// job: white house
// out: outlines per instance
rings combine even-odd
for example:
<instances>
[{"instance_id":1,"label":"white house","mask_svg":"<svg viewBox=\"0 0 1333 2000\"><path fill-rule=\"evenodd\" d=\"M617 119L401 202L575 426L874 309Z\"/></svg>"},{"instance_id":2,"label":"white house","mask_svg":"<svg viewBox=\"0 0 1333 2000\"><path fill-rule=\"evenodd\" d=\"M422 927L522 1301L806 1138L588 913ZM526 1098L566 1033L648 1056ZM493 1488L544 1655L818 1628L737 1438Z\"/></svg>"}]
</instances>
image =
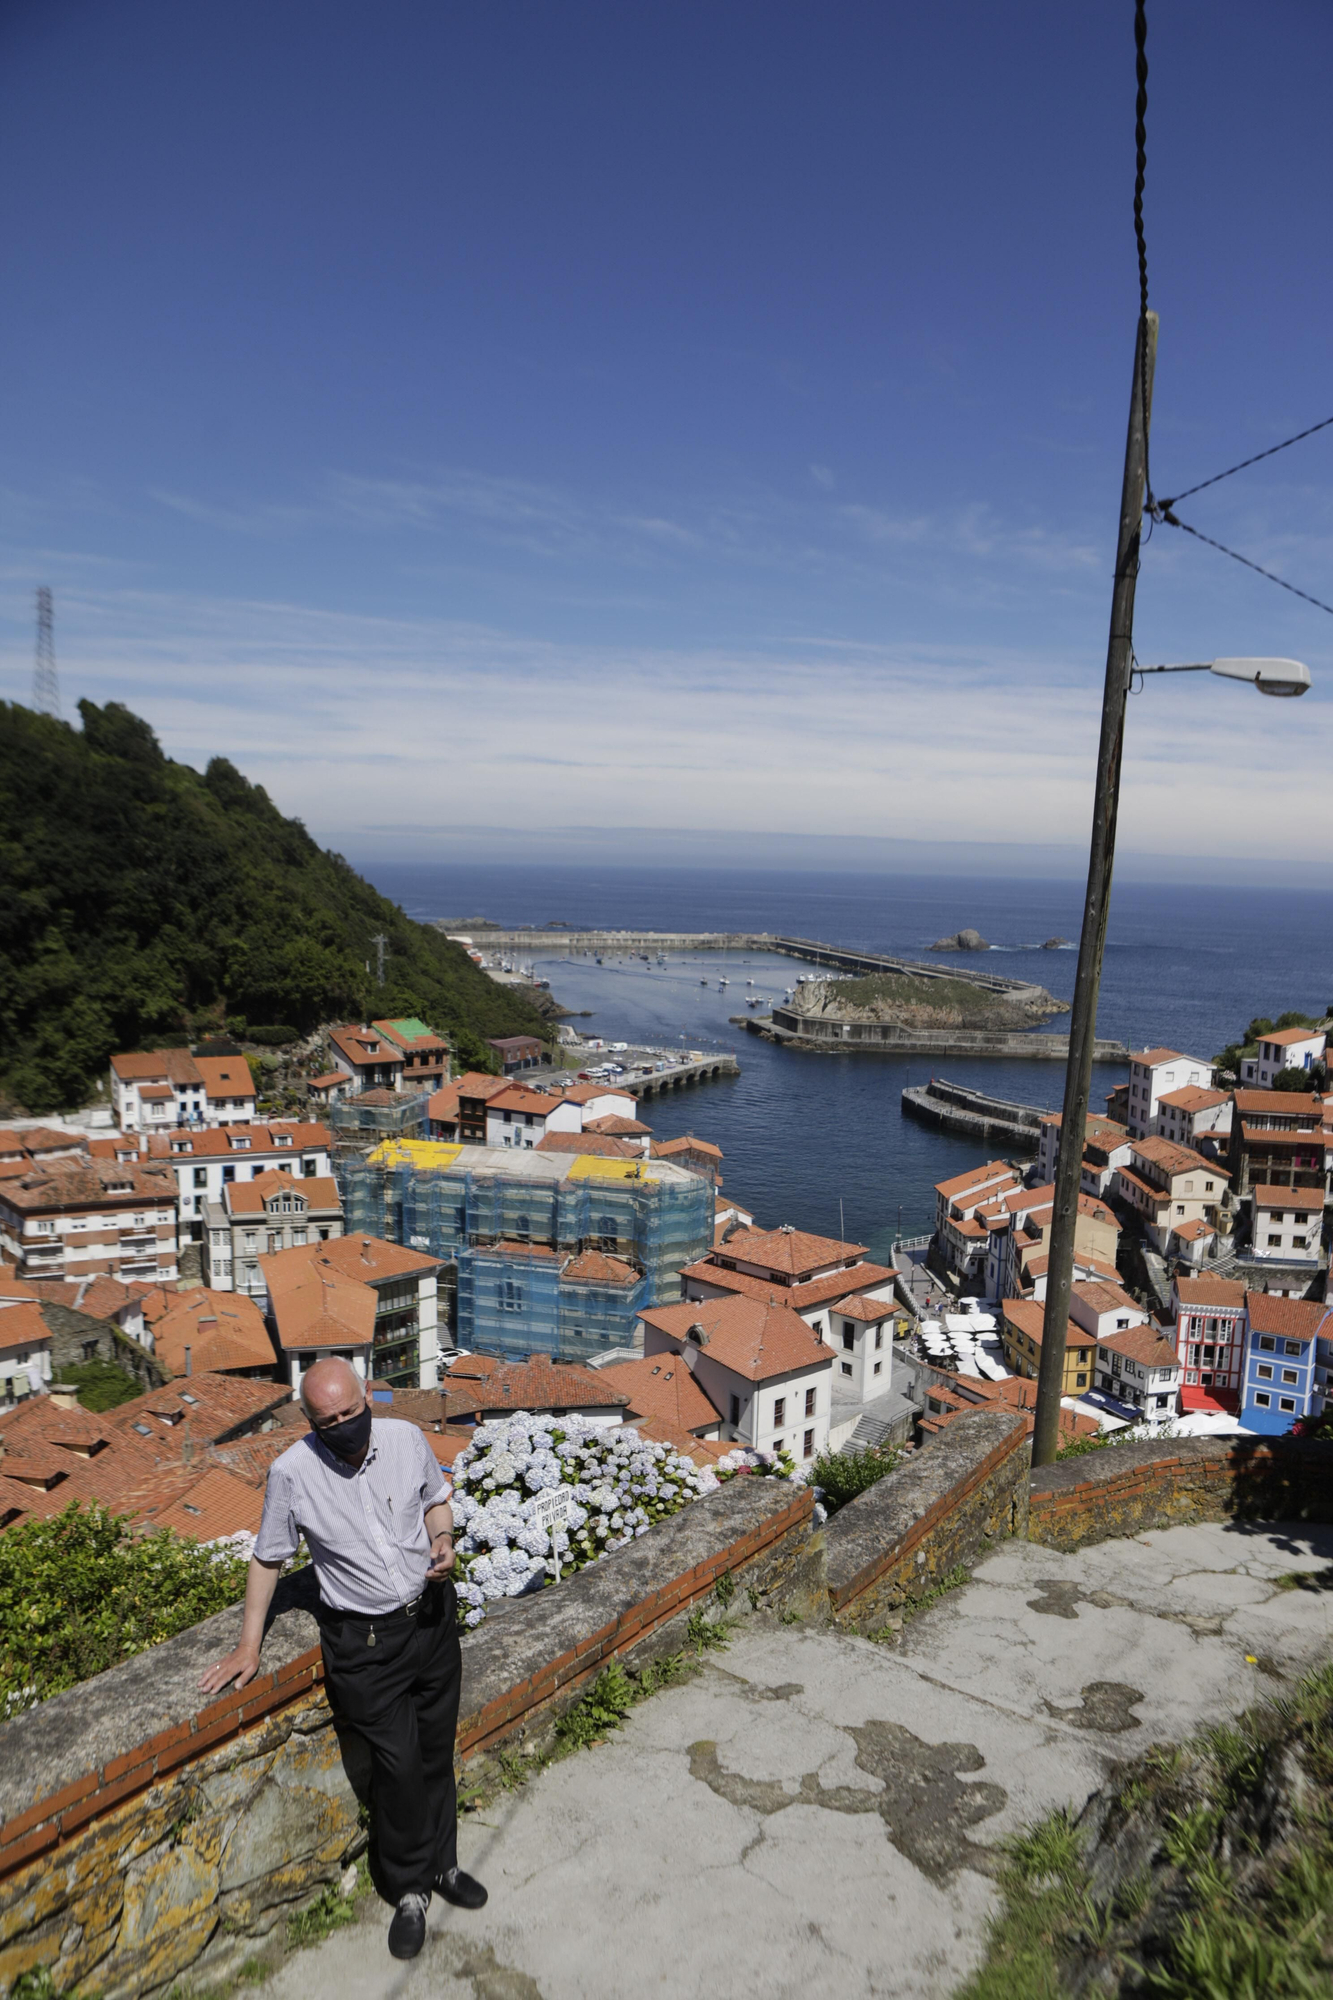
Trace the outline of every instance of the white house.
<instances>
[{"instance_id":1,"label":"white house","mask_svg":"<svg viewBox=\"0 0 1333 2000\"><path fill-rule=\"evenodd\" d=\"M1118 1164L1121 1153L1127 1159L1128 1132L1125 1126L1101 1114L1090 1114L1086 1117L1082 1181L1085 1192L1103 1194L1112 1166ZM1042 1115L1036 1164L1037 1180L1042 1183L1054 1183L1063 1120L1062 1113L1053 1112Z\"/></svg>"},{"instance_id":2,"label":"white house","mask_svg":"<svg viewBox=\"0 0 1333 2000\"><path fill-rule=\"evenodd\" d=\"M1211 1134L1221 1150L1220 1142L1230 1135L1233 1107L1231 1093L1211 1088L1187 1086L1159 1097L1153 1130L1156 1135L1185 1146L1197 1149L1199 1138Z\"/></svg>"},{"instance_id":3,"label":"white house","mask_svg":"<svg viewBox=\"0 0 1333 2000\"><path fill-rule=\"evenodd\" d=\"M1212 1088L1213 1072L1211 1063L1159 1047L1136 1052L1131 1058L1126 1116L1130 1138L1145 1138L1154 1133L1160 1099L1187 1087Z\"/></svg>"},{"instance_id":4,"label":"white house","mask_svg":"<svg viewBox=\"0 0 1333 2000\"><path fill-rule=\"evenodd\" d=\"M1256 1056L1241 1059L1240 1081L1243 1085L1270 1090L1277 1075L1286 1069L1310 1070L1325 1062L1326 1038L1325 1031L1295 1027L1269 1033L1258 1043Z\"/></svg>"},{"instance_id":5,"label":"white house","mask_svg":"<svg viewBox=\"0 0 1333 2000\"><path fill-rule=\"evenodd\" d=\"M1150 1424L1166 1423L1175 1416L1180 1369L1175 1347L1153 1325L1145 1323L1097 1341L1096 1387L1138 1413Z\"/></svg>"},{"instance_id":6,"label":"white house","mask_svg":"<svg viewBox=\"0 0 1333 2000\"><path fill-rule=\"evenodd\" d=\"M441 1260L362 1234L283 1250L260 1260L271 1320L288 1371L293 1393L298 1392L303 1373L315 1360L334 1356L348 1360L363 1379L369 1375L390 1386L434 1388L440 1379L437 1283Z\"/></svg>"},{"instance_id":7,"label":"white house","mask_svg":"<svg viewBox=\"0 0 1333 2000\"><path fill-rule=\"evenodd\" d=\"M566 1098L548 1095L519 1083L512 1083L489 1098L485 1106L486 1145L532 1150L550 1132L578 1132L584 1128L584 1107Z\"/></svg>"},{"instance_id":8,"label":"white house","mask_svg":"<svg viewBox=\"0 0 1333 2000\"><path fill-rule=\"evenodd\" d=\"M825 1339L837 1357L834 1384L844 1395L854 1395L864 1403L886 1394L891 1386L893 1333L897 1309L892 1301L856 1295L840 1300L829 1315L830 1325Z\"/></svg>"},{"instance_id":9,"label":"white house","mask_svg":"<svg viewBox=\"0 0 1333 2000\"><path fill-rule=\"evenodd\" d=\"M1071 1319L1098 1342L1147 1323L1149 1316L1117 1283L1075 1283L1071 1289L1069 1313Z\"/></svg>"},{"instance_id":10,"label":"white house","mask_svg":"<svg viewBox=\"0 0 1333 2000\"><path fill-rule=\"evenodd\" d=\"M989 1237L987 1226L976 1214L984 1205L993 1207L1004 1194L1021 1192L1021 1179L1007 1162L992 1161L936 1184L936 1220L934 1250L942 1265L959 1280L960 1290L966 1291L979 1281L983 1284Z\"/></svg>"},{"instance_id":11,"label":"white house","mask_svg":"<svg viewBox=\"0 0 1333 2000\"><path fill-rule=\"evenodd\" d=\"M317 1123L252 1123L213 1129L187 1128L141 1137L141 1148L155 1164L169 1165L177 1181L183 1236L202 1239L205 1203L220 1205L225 1187L277 1169L305 1179L326 1178L331 1174L331 1136L327 1127ZM92 1150L98 1152L106 1142L96 1141Z\"/></svg>"},{"instance_id":12,"label":"white house","mask_svg":"<svg viewBox=\"0 0 1333 2000\"><path fill-rule=\"evenodd\" d=\"M11 1301L0 1300L0 1406L8 1406L44 1391L51 1379L51 1335L43 1320L40 1305L29 1300L16 1299Z\"/></svg>"},{"instance_id":13,"label":"white house","mask_svg":"<svg viewBox=\"0 0 1333 2000\"><path fill-rule=\"evenodd\" d=\"M1230 1176L1226 1170L1196 1152L1152 1135L1133 1142L1130 1167L1117 1168L1113 1182L1113 1193L1142 1218L1158 1250L1165 1254L1171 1233L1187 1223L1201 1221L1215 1229L1229 1228Z\"/></svg>"},{"instance_id":14,"label":"white house","mask_svg":"<svg viewBox=\"0 0 1333 2000\"><path fill-rule=\"evenodd\" d=\"M787 1451L798 1464L815 1458L827 1445L834 1354L784 1302L766 1303L743 1295L641 1310L644 1357L667 1352L680 1355L720 1418L722 1439L769 1451Z\"/></svg>"},{"instance_id":15,"label":"white house","mask_svg":"<svg viewBox=\"0 0 1333 2000\"><path fill-rule=\"evenodd\" d=\"M1320 1262L1324 1197L1322 1189L1296 1188L1258 1184L1249 1190L1254 1212L1252 1254L1257 1259L1316 1265Z\"/></svg>"},{"instance_id":16,"label":"white house","mask_svg":"<svg viewBox=\"0 0 1333 2000\"><path fill-rule=\"evenodd\" d=\"M864 1246L820 1237L786 1226L768 1232L747 1226L733 1231L704 1258L681 1269L682 1295L690 1301L745 1295L763 1301L776 1295L803 1319L817 1337L833 1341L833 1326L841 1300L857 1297L881 1303L894 1300L895 1270L866 1262Z\"/></svg>"}]
</instances>

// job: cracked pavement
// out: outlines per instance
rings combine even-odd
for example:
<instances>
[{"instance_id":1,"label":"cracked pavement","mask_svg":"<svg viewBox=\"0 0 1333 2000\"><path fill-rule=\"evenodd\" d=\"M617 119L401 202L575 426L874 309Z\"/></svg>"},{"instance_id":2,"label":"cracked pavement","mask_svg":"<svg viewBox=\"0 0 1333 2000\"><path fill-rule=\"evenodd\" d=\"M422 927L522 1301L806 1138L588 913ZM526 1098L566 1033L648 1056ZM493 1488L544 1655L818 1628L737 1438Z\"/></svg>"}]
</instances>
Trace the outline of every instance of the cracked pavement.
<instances>
[{"instance_id":1,"label":"cracked pavement","mask_svg":"<svg viewBox=\"0 0 1333 2000\"><path fill-rule=\"evenodd\" d=\"M1081 1806L1115 1762L1243 1709L1333 1655L1333 1527L1231 1524L1177 1528L1063 1553L1026 1543L1008 1543L962 1587L910 1621L892 1647L827 1629L744 1621L694 1679L647 1700L605 1743L559 1762L460 1826L460 1863L489 1886L488 1908L473 1915L433 1902L425 1951L409 1966L386 1955L387 1908L290 1959L259 1991L278 2000L437 1996L437 2000L618 2000L632 1992L685 2000L709 1990L754 2000L852 2000L858 1995L944 2000L979 1960L992 1894L995 1843L1060 1803Z\"/></svg>"}]
</instances>

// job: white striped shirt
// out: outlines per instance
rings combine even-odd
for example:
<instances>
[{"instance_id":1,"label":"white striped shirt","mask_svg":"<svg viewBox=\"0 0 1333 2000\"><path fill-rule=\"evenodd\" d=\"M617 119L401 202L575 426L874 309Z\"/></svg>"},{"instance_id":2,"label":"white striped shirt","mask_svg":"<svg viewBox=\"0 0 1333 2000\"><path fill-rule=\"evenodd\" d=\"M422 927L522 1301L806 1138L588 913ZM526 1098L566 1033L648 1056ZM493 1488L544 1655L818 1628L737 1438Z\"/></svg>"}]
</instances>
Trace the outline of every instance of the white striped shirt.
<instances>
[{"instance_id":1,"label":"white striped shirt","mask_svg":"<svg viewBox=\"0 0 1333 2000\"><path fill-rule=\"evenodd\" d=\"M291 1558L303 1534L316 1572L322 1601L333 1609L381 1616L414 1599L422 1589L431 1557L424 1510L450 1500L453 1483L416 1426L400 1419L377 1418L372 1422L371 1443L359 1467L338 1459L311 1431L275 1460L269 1471L261 1523L253 1554L263 1562L275 1565Z\"/></svg>"}]
</instances>

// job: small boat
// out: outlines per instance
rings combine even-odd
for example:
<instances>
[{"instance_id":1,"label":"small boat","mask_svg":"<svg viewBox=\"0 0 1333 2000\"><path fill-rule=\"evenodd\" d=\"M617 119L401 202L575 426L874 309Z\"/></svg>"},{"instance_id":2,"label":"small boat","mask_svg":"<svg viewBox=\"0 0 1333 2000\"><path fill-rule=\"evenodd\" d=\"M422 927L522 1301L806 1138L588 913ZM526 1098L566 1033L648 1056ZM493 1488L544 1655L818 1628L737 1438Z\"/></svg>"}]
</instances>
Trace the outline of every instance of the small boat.
<instances>
[{"instance_id":1,"label":"small boat","mask_svg":"<svg viewBox=\"0 0 1333 2000\"><path fill-rule=\"evenodd\" d=\"M599 965L602 965L604 961L602 956L598 955L595 962Z\"/></svg>"},{"instance_id":2,"label":"small boat","mask_svg":"<svg viewBox=\"0 0 1333 2000\"><path fill-rule=\"evenodd\" d=\"M747 978L746 985L752 987L755 983L753 978Z\"/></svg>"},{"instance_id":3,"label":"small boat","mask_svg":"<svg viewBox=\"0 0 1333 2000\"><path fill-rule=\"evenodd\" d=\"M728 978L724 976L719 980L719 989L725 989L729 984Z\"/></svg>"},{"instance_id":4,"label":"small boat","mask_svg":"<svg viewBox=\"0 0 1333 2000\"><path fill-rule=\"evenodd\" d=\"M701 978L700 983L702 987L707 987L708 981L706 977L705 978Z\"/></svg>"}]
</instances>

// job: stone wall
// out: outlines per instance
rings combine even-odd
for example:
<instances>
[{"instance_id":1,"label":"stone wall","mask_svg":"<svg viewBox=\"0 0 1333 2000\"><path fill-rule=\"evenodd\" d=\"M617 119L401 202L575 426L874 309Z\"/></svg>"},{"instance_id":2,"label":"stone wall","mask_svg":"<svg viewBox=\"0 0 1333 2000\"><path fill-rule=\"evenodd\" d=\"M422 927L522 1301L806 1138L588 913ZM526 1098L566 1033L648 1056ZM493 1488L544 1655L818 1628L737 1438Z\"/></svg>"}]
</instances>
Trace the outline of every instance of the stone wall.
<instances>
[{"instance_id":1,"label":"stone wall","mask_svg":"<svg viewBox=\"0 0 1333 2000\"><path fill-rule=\"evenodd\" d=\"M925 1593L960 1564L969 1567L982 1560L999 1540L1026 1533L1030 1453L1023 1416L1006 1411L977 1413L956 1419L919 1453L840 1510L826 1529L827 1588L832 1616L840 1624L863 1630L881 1626L889 1615Z\"/></svg>"},{"instance_id":2,"label":"stone wall","mask_svg":"<svg viewBox=\"0 0 1333 2000\"><path fill-rule=\"evenodd\" d=\"M236 1642L238 1606L0 1726L0 1993L25 1971L48 1967L58 1990L89 1981L104 2000L162 1992L188 1971L192 1987L222 1983L253 1953L255 1941L336 1876L365 1843L357 1811L364 1774L342 1760L324 1693L309 1570L282 1582L265 1643L262 1674L245 1689L205 1703L197 1690L201 1673ZM540 1747L589 1679L616 1656L636 1666L683 1645L688 1618L727 1572L744 1581L737 1600L779 1606L810 1601L813 1503L809 1491L758 1478L741 1478L547 1593L495 1606L483 1625L465 1638L459 1757L482 1761L504 1741Z\"/></svg>"},{"instance_id":3,"label":"stone wall","mask_svg":"<svg viewBox=\"0 0 1333 2000\"><path fill-rule=\"evenodd\" d=\"M52 1377L59 1381L67 1368L94 1359L113 1362L136 1378L143 1391L161 1387L170 1377L153 1355L128 1335L113 1321L103 1320L56 1302L44 1302L41 1308L42 1318L51 1337Z\"/></svg>"},{"instance_id":4,"label":"stone wall","mask_svg":"<svg viewBox=\"0 0 1333 2000\"><path fill-rule=\"evenodd\" d=\"M1109 1447L1035 1471L1030 1481L1029 1539L1069 1551L1087 1543L1193 1522L1246 1519L1333 1521L1333 1443L1305 1442L1285 1437L1262 1441L1248 1438L1175 1440Z\"/></svg>"}]
</instances>

